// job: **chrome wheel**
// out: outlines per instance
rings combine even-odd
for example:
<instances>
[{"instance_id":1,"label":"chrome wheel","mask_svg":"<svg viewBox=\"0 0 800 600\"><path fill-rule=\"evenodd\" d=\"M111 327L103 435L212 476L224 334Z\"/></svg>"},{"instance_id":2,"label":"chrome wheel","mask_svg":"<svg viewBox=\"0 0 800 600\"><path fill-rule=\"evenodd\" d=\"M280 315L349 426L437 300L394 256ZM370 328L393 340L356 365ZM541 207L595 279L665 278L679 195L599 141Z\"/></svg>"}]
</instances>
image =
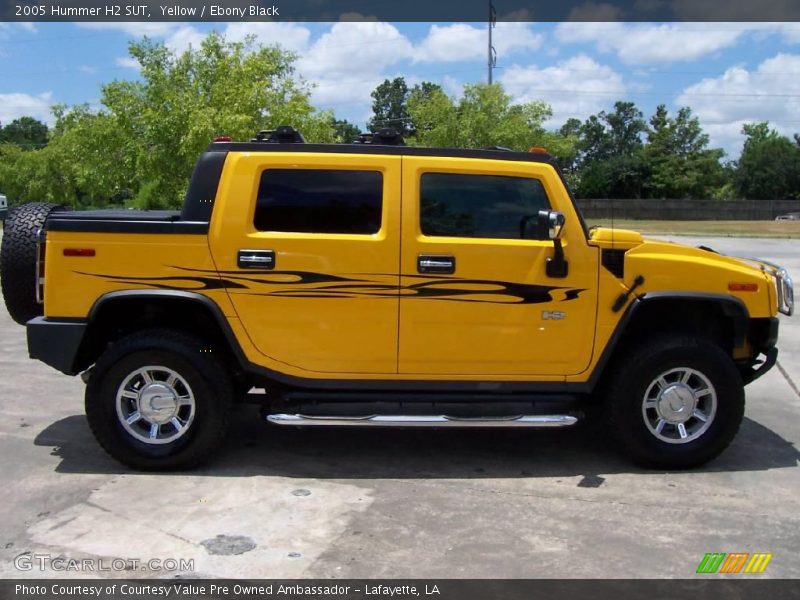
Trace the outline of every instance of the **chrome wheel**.
<instances>
[{"instance_id":1,"label":"chrome wheel","mask_svg":"<svg viewBox=\"0 0 800 600\"><path fill-rule=\"evenodd\" d=\"M644 395L642 405L642 415L650 433L660 440L672 444L681 444L694 441L705 433L713 422L717 409L717 397L715 388L709 379L701 372L688 368L675 368L661 374L652 381Z\"/></svg>"},{"instance_id":2,"label":"chrome wheel","mask_svg":"<svg viewBox=\"0 0 800 600\"><path fill-rule=\"evenodd\" d=\"M120 423L127 432L142 443L158 445L171 443L186 434L192 424L196 411L195 397L186 380L173 370L163 366L146 366L132 372L123 381L117 390L116 399L116 412Z\"/></svg>"}]
</instances>

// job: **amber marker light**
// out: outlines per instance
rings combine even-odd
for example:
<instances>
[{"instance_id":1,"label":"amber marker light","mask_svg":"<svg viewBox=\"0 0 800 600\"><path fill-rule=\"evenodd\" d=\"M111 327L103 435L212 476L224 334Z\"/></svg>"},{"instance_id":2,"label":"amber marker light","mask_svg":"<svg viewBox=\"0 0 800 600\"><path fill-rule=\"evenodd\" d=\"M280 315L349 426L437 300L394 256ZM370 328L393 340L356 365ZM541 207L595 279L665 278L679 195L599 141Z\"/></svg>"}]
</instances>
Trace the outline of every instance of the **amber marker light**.
<instances>
[{"instance_id":1,"label":"amber marker light","mask_svg":"<svg viewBox=\"0 0 800 600\"><path fill-rule=\"evenodd\" d=\"M63 251L63 255L69 257L95 257L96 253L95 249L89 248L65 248Z\"/></svg>"},{"instance_id":2,"label":"amber marker light","mask_svg":"<svg viewBox=\"0 0 800 600\"><path fill-rule=\"evenodd\" d=\"M758 284L752 283L742 283L730 282L728 285L728 290L734 292L757 292L759 288Z\"/></svg>"}]
</instances>

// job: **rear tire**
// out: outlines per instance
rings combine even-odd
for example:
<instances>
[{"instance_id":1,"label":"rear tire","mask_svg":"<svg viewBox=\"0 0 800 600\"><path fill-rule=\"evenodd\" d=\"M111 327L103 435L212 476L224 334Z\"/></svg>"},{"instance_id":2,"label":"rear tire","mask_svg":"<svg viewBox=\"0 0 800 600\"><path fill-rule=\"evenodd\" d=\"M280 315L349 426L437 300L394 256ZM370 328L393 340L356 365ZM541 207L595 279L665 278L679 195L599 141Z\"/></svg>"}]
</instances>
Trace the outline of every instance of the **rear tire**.
<instances>
[{"instance_id":1,"label":"rear tire","mask_svg":"<svg viewBox=\"0 0 800 600\"><path fill-rule=\"evenodd\" d=\"M740 374L732 360L719 346L702 338L682 335L670 335L630 348L623 360L613 373L605 393L606 417L612 433L622 448L635 462L648 467L671 469L685 469L703 464L719 455L731 442L737 433L744 415L745 401L744 386Z\"/></svg>"},{"instance_id":2,"label":"rear tire","mask_svg":"<svg viewBox=\"0 0 800 600\"><path fill-rule=\"evenodd\" d=\"M13 320L19 324L24 324L31 319L43 314L42 306L36 302L36 258L37 232L43 225L49 215L57 205L46 203L28 203L13 209L5 222L2 241L0 248L0 282L4 299L9 313Z\"/></svg>"},{"instance_id":3,"label":"rear tire","mask_svg":"<svg viewBox=\"0 0 800 600\"><path fill-rule=\"evenodd\" d=\"M131 335L117 342L98 360L86 388L85 407L90 428L101 445L110 455L122 463L139 470L154 471L190 469L209 459L222 441L226 432L232 397L232 387L228 374L221 363L200 339L175 331L154 329Z\"/></svg>"}]
</instances>

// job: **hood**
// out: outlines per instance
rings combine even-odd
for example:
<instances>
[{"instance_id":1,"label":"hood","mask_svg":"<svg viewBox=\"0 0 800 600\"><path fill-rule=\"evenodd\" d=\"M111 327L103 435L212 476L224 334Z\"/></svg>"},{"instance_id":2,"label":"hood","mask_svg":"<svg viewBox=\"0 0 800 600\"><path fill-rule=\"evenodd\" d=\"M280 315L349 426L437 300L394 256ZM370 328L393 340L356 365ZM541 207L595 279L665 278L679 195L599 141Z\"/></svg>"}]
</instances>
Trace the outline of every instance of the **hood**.
<instances>
[{"instance_id":1,"label":"hood","mask_svg":"<svg viewBox=\"0 0 800 600\"><path fill-rule=\"evenodd\" d=\"M631 230L602 227L595 227L590 230L590 242L602 248L627 250L643 243L644 239L641 233Z\"/></svg>"},{"instance_id":2,"label":"hood","mask_svg":"<svg viewBox=\"0 0 800 600\"><path fill-rule=\"evenodd\" d=\"M722 254L710 248L690 246L676 242L667 241L644 237L640 232L632 230L603 227L594 227L590 233L590 243L605 249L631 250L640 246L644 246L641 250L643 254L654 252L663 257L674 256L677 260L699 259L704 262L719 263L729 266L743 267L747 270L755 270L774 275L781 267L760 259Z\"/></svg>"},{"instance_id":3,"label":"hood","mask_svg":"<svg viewBox=\"0 0 800 600\"><path fill-rule=\"evenodd\" d=\"M638 289L638 293L675 292L734 296L742 300L753 317L773 316L777 310L779 292L776 281L776 267L762 261L723 255L710 249L646 238L636 231L605 228L595 228L591 230L590 243L604 250L624 251L624 280L629 284L638 276L643 276L644 282Z\"/></svg>"}]
</instances>

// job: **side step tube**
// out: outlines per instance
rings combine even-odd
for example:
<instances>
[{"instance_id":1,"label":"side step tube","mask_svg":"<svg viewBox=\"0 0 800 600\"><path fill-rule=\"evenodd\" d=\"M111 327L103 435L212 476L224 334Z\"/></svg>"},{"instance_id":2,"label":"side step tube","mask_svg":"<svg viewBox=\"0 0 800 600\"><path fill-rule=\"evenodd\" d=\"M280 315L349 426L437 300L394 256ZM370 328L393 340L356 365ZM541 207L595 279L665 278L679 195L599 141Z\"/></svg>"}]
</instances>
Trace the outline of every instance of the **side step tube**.
<instances>
[{"instance_id":1,"label":"side step tube","mask_svg":"<svg viewBox=\"0 0 800 600\"><path fill-rule=\"evenodd\" d=\"M266 417L268 422L280 425L309 426L387 426L410 427L561 427L574 425L578 419L569 415L519 416L476 418L463 418L440 415L377 415L346 417L336 416L313 416L297 414L271 414Z\"/></svg>"}]
</instances>

